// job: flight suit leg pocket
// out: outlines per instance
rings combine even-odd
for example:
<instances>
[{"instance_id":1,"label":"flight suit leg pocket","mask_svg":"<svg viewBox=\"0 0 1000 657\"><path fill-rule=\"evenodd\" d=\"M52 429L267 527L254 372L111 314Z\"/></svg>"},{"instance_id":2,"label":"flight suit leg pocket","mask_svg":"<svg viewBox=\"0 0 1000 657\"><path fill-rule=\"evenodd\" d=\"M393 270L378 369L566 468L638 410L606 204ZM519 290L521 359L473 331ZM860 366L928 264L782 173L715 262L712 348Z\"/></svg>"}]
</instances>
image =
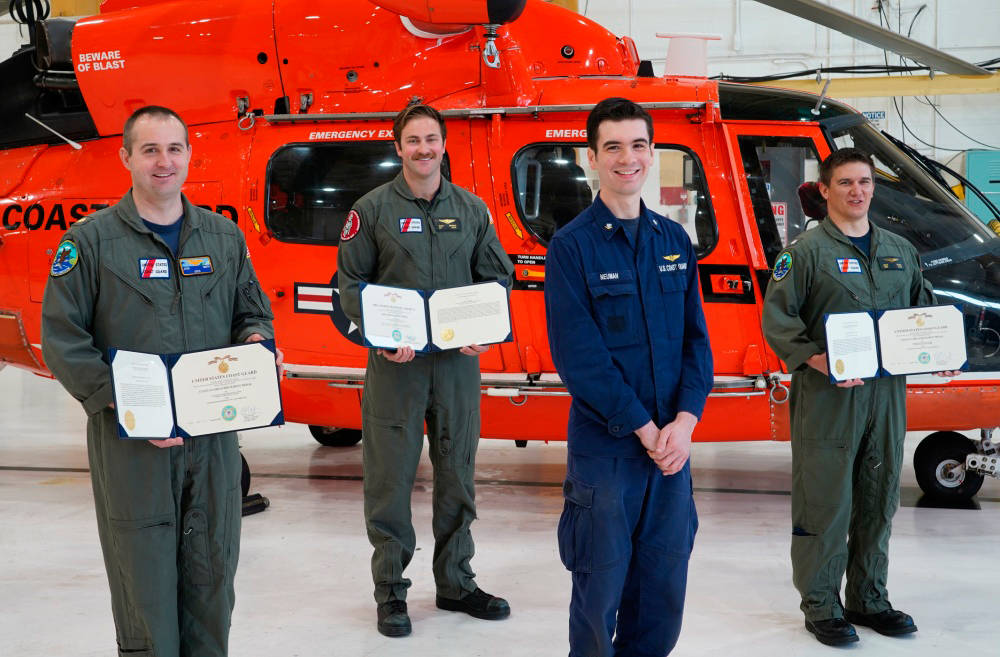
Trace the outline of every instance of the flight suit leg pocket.
<instances>
[{"instance_id":1,"label":"flight suit leg pocket","mask_svg":"<svg viewBox=\"0 0 1000 657\"><path fill-rule=\"evenodd\" d=\"M558 542L561 561L568 570L579 573L591 573L593 569L593 554L594 532L593 504L596 487L588 485L568 476L563 484L564 507L558 526Z\"/></svg>"},{"instance_id":2,"label":"flight suit leg pocket","mask_svg":"<svg viewBox=\"0 0 1000 657\"><path fill-rule=\"evenodd\" d=\"M185 581L198 587L207 587L213 585L213 561L209 535L208 520L206 513L201 508L191 508L184 516L182 522L181 553L181 565L182 575Z\"/></svg>"},{"instance_id":3,"label":"flight suit leg pocket","mask_svg":"<svg viewBox=\"0 0 1000 657\"><path fill-rule=\"evenodd\" d=\"M127 594L138 607L153 608L173 599L176 591L175 567L176 559L173 547L176 540L174 514L162 514L138 519L110 519L114 534L115 558Z\"/></svg>"},{"instance_id":4,"label":"flight suit leg pocket","mask_svg":"<svg viewBox=\"0 0 1000 657\"><path fill-rule=\"evenodd\" d=\"M229 578L234 577L239 557L242 507L242 488L238 486L227 492L226 497L227 502L225 531L223 537L224 543L225 565L226 572Z\"/></svg>"},{"instance_id":5,"label":"flight suit leg pocket","mask_svg":"<svg viewBox=\"0 0 1000 657\"><path fill-rule=\"evenodd\" d=\"M824 534L833 525L843 525L845 510L849 513L849 504L845 506L844 501L850 499L852 483L852 470L847 439L833 436L822 436L815 438L801 440L794 454L796 463L794 469L799 471L793 475L798 481L804 517L796 518L796 526L810 536Z\"/></svg>"}]
</instances>

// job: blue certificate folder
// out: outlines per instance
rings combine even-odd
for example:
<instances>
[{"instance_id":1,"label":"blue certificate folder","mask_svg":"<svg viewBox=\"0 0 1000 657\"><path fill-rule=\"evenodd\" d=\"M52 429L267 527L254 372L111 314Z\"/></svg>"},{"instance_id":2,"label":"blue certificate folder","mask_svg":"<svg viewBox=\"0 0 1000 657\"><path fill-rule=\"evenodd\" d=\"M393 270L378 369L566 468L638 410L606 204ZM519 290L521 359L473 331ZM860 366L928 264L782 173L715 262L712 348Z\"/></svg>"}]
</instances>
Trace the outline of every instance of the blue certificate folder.
<instances>
[{"instance_id":1,"label":"blue certificate folder","mask_svg":"<svg viewBox=\"0 0 1000 657\"><path fill-rule=\"evenodd\" d=\"M933 306L914 307L899 309L872 311L858 311L850 313L825 313L824 318L824 331L828 332L831 318L848 315L868 315L872 324L872 332L875 342L874 346L877 362L874 373L869 376L855 377L843 376L839 378L835 375L837 363L832 361L829 346L830 341L829 334L826 334L827 344L826 356L830 383L838 383L851 378L873 378L888 376L932 373L947 370L968 370L965 341L962 342L960 356L953 367L945 367L935 362L930 352L915 353L917 365L900 367L888 363L887 347L883 342L883 336L879 327L883 317L887 312L897 313L902 312L915 317L933 309L952 308L958 311L960 318L962 313L962 306L958 304L942 304Z\"/></svg>"},{"instance_id":2,"label":"blue certificate folder","mask_svg":"<svg viewBox=\"0 0 1000 657\"><path fill-rule=\"evenodd\" d=\"M225 432L281 425L285 423L277 367L274 363L276 348L273 338L259 342L245 343L212 349L168 354L152 354L109 348L109 359L119 439L147 439L186 438ZM129 360L137 360L139 370L148 370L127 381L116 381L115 364L124 365ZM205 392L179 411L178 395L188 397L199 387ZM240 388L262 395L259 400L240 393ZM188 374L193 364L200 374L192 379ZM261 346L270 354L270 360L262 359Z\"/></svg>"},{"instance_id":3,"label":"blue certificate folder","mask_svg":"<svg viewBox=\"0 0 1000 657\"><path fill-rule=\"evenodd\" d=\"M509 294L504 281L487 281L468 285L436 290L422 290L378 285L361 282L358 291L362 295L361 306L362 335L365 347L394 349L403 344L412 346L417 353L430 353L460 348L468 344L494 344L512 341L509 300ZM462 328L455 329L446 324L438 325L433 321L431 305L435 303L435 295L465 295L488 289L495 298L499 293L495 286L502 288L502 306L499 318L501 324L489 323L488 339L474 342L462 341ZM422 322L423 338L419 346L406 340L404 331L393 331L391 335L379 337L370 334L365 309L364 290L370 287L377 287L411 297L415 292L422 301L423 314L418 323ZM456 315L465 310L475 315L477 304L475 302L454 307L460 312L451 314ZM470 316L455 318L454 325L461 327L463 322L470 322ZM455 342L454 346L449 346L449 341Z\"/></svg>"}]
</instances>

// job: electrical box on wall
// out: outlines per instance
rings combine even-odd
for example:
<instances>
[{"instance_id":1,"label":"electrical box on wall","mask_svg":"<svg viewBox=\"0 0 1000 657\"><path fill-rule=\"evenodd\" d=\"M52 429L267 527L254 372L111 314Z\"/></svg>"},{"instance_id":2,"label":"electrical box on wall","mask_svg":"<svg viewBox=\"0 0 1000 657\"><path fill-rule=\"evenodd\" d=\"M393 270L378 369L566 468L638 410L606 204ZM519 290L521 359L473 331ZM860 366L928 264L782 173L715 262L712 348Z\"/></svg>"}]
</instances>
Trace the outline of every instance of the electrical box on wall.
<instances>
[{"instance_id":1,"label":"electrical box on wall","mask_svg":"<svg viewBox=\"0 0 1000 657\"><path fill-rule=\"evenodd\" d=\"M972 150L966 153L966 177L996 205L1000 208L1000 150ZM966 202L969 209L974 213L986 224L996 218L983 201L973 193L966 193Z\"/></svg>"}]
</instances>

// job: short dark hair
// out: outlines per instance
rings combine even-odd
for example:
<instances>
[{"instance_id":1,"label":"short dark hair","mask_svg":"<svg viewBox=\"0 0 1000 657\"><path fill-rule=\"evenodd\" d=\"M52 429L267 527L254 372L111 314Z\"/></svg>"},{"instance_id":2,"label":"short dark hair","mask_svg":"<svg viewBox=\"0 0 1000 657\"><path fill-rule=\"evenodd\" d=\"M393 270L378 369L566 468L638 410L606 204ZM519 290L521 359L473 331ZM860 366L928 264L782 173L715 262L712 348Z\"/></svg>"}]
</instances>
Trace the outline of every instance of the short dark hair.
<instances>
[{"instance_id":1,"label":"short dark hair","mask_svg":"<svg viewBox=\"0 0 1000 657\"><path fill-rule=\"evenodd\" d=\"M175 111L165 107L152 105L142 107L134 111L125 123L123 130L123 145L127 152L131 153L133 137L132 132L134 125L140 118L147 117L154 117L162 119L174 118L183 126L185 144L189 146L188 129L187 125L184 121Z\"/></svg>"},{"instance_id":2,"label":"short dark hair","mask_svg":"<svg viewBox=\"0 0 1000 657\"><path fill-rule=\"evenodd\" d=\"M640 106L632 101L621 97L612 97L600 101L589 113L586 124L588 145L595 153L598 148L598 130L601 123L605 121L621 121L635 119L640 119L646 122L650 145L653 143L653 123L652 118L648 112Z\"/></svg>"},{"instance_id":3,"label":"short dark hair","mask_svg":"<svg viewBox=\"0 0 1000 657\"><path fill-rule=\"evenodd\" d=\"M446 140L446 128L444 120L441 114L431 106L419 103L414 103L401 110L395 117L393 123L393 129L394 139L397 144L401 144L401 137L404 127L412 120L423 117L430 118L436 121L440 128L442 140Z\"/></svg>"},{"instance_id":4,"label":"short dark hair","mask_svg":"<svg viewBox=\"0 0 1000 657\"><path fill-rule=\"evenodd\" d=\"M870 155L856 148L845 148L833 152L820 164L819 171L820 182L825 186L829 187L832 180L832 176L835 169L845 164L856 162L867 164L870 168L873 176L875 169L874 162Z\"/></svg>"}]
</instances>

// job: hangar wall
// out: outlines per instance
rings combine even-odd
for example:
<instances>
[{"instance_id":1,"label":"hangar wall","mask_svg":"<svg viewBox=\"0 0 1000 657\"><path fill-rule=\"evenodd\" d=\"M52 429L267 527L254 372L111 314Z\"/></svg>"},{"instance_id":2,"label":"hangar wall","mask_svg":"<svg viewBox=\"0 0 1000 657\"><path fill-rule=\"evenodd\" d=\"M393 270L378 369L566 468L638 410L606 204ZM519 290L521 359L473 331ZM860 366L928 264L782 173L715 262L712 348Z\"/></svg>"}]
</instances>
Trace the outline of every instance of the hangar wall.
<instances>
[{"instance_id":1,"label":"hangar wall","mask_svg":"<svg viewBox=\"0 0 1000 657\"><path fill-rule=\"evenodd\" d=\"M572 6L616 33L635 38L641 58L653 60L656 70L662 70L668 42L655 36L657 32L719 33L723 39L708 43L708 75L756 76L833 66L899 63L899 57L751 0L701 0L695 5L685 0L558 0L558 4ZM860 110L885 114L879 126L929 155L964 171L964 149L1000 148L1000 124L996 112L998 93L948 96L843 99ZM830 5L876 23L881 20L894 30L974 63L1000 56L1000 3L991 0L875 0L830 0ZM27 34L12 22L6 11L7 0L0 0L0 57L5 57L27 39ZM95 0L54 0L53 15L68 15L73 8Z\"/></svg>"},{"instance_id":2,"label":"hangar wall","mask_svg":"<svg viewBox=\"0 0 1000 657\"><path fill-rule=\"evenodd\" d=\"M579 0L579 11L616 33L630 36L636 41L641 58L654 60L654 69L661 72L668 42L655 36L658 31L721 34L722 40L708 43L708 75L760 76L823 67L869 64L900 64L900 57L752 0L701 0L695 4L682 0ZM890 98L842 98L859 110L886 113L879 126L941 162L953 158L951 166L962 172L965 149L1000 148L1000 122L997 115L998 93L920 97ZM880 19L892 30L966 60L977 63L1000 56L1000 4L994 0L882 0L880 13L878 0L830 0L826 3L878 25ZM980 143L960 134L946 120ZM937 105L939 115L927 102Z\"/></svg>"}]
</instances>

